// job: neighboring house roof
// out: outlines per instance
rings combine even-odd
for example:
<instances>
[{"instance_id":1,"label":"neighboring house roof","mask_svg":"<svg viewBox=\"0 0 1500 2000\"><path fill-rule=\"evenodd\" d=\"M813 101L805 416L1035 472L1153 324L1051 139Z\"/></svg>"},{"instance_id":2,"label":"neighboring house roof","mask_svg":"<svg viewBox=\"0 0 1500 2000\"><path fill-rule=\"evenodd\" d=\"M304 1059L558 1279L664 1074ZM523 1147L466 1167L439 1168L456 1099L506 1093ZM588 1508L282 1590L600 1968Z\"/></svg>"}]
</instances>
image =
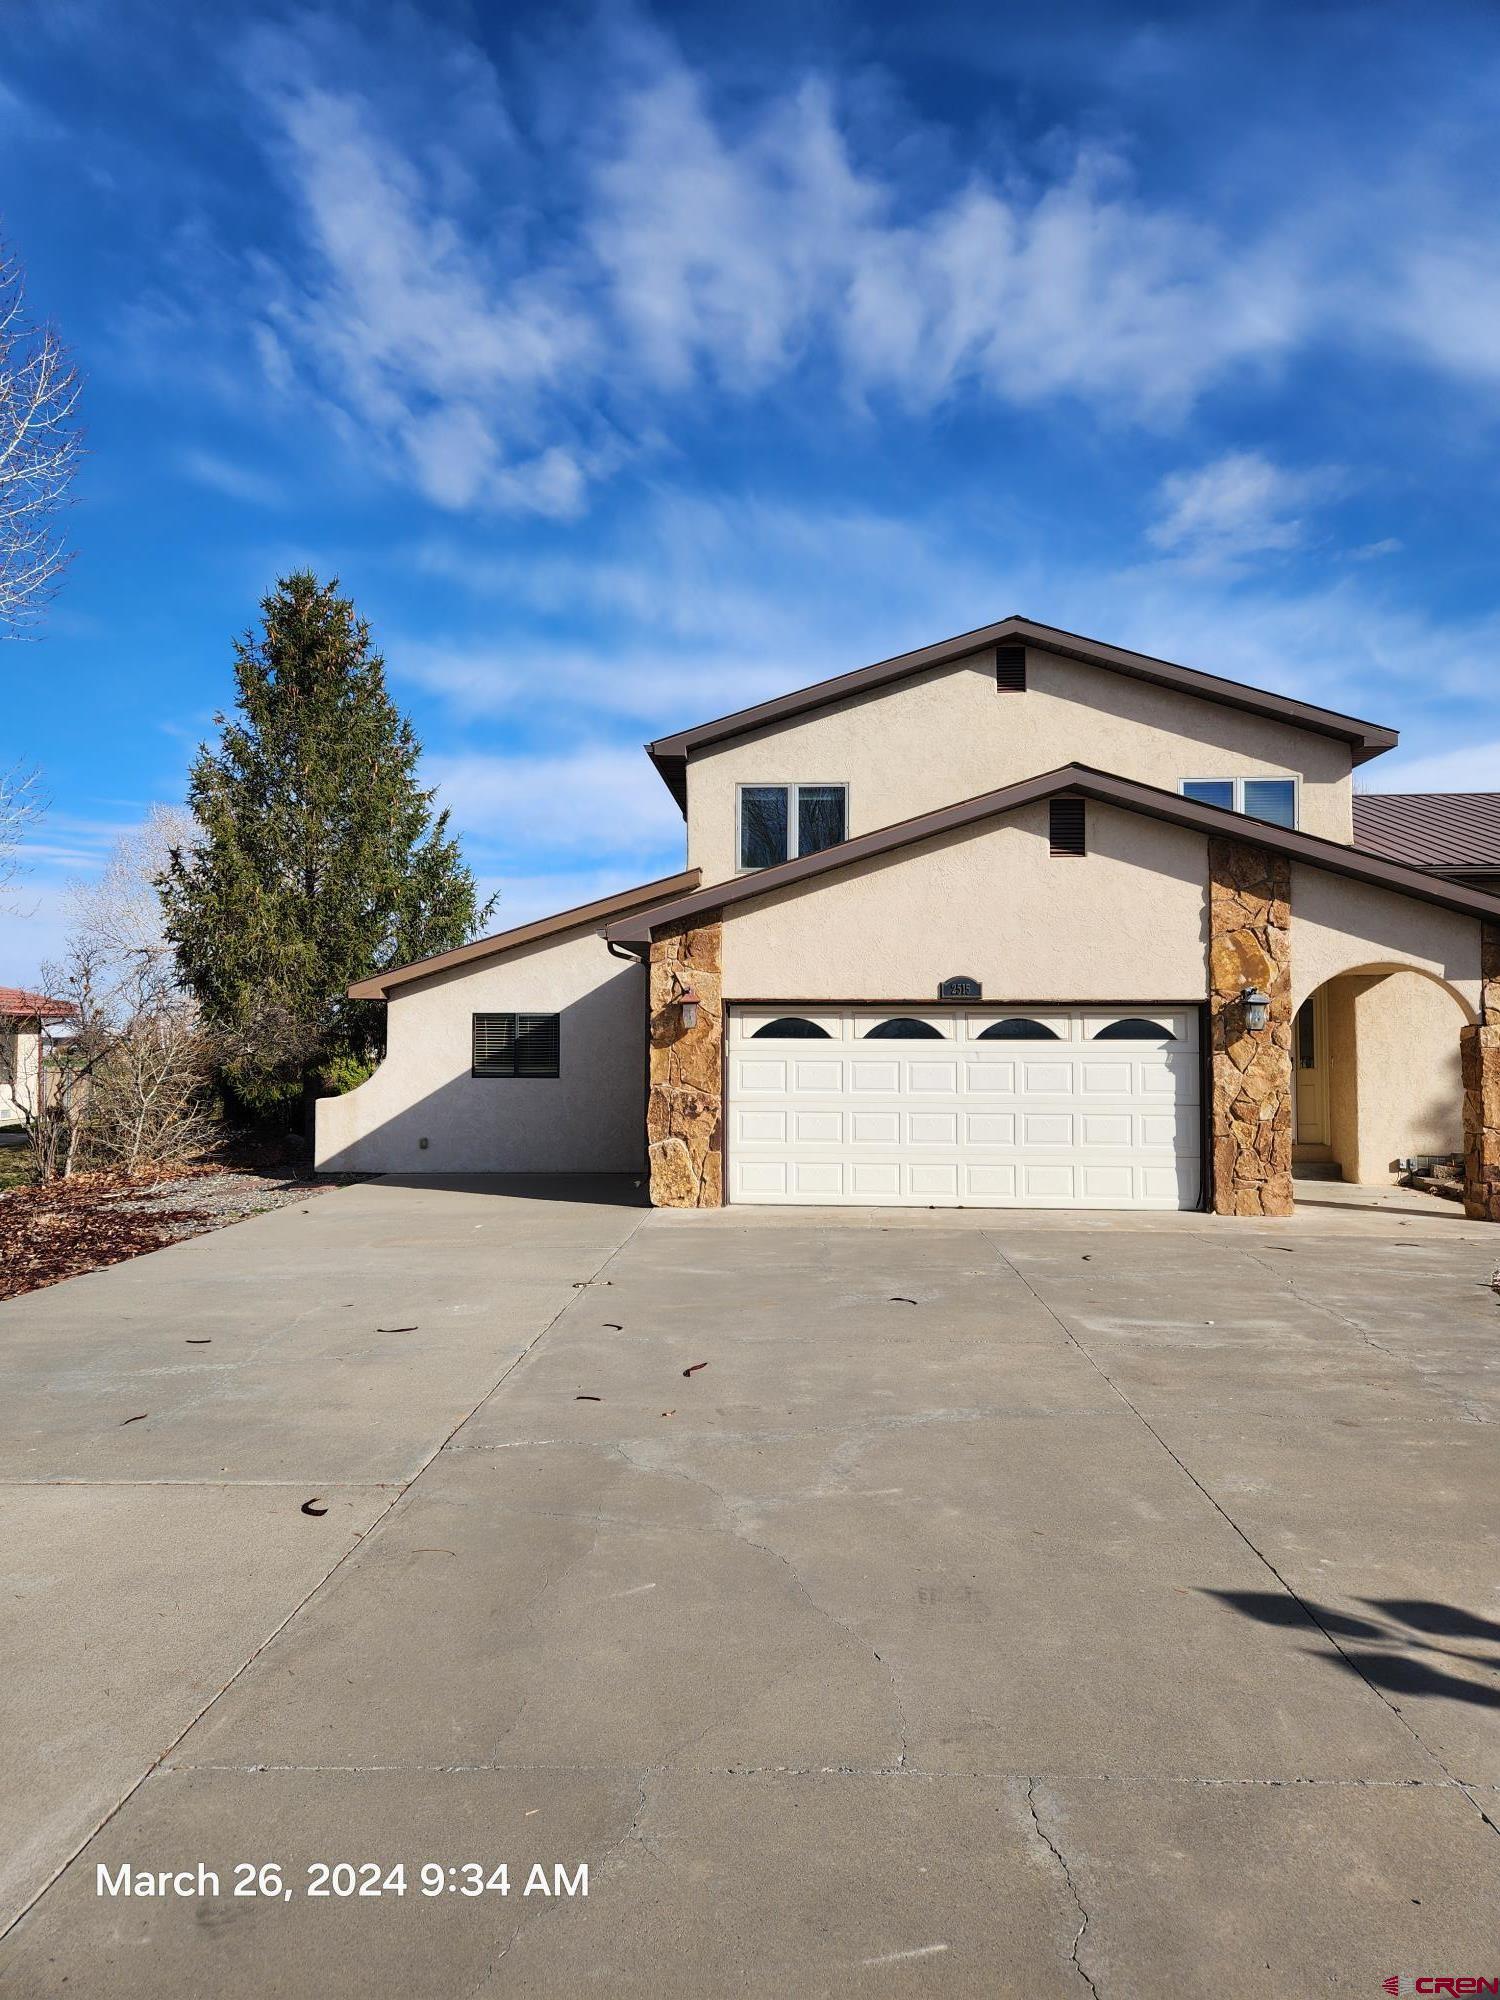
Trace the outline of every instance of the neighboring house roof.
<instances>
[{"instance_id":1,"label":"neighboring house roof","mask_svg":"<svg viewBox=\"0 0 1500 2000\"><path fill-rule=\"evenodd\" d=\"M71 1020L77 1016L77 1008L73 1003L19 988L0 987L0 1019L38 1019L46 1021Z\"/></svg>"},{"instance_id":2,"label":"neighboring house roof","mask_svg":"<svg viewBox=\"0 0 1500 2000\"><path fill-rule=\"evenodd\" d=\"M602 924L642 904L667 900L698 887L702 872L694 867L617 893L475 942L367 977L348 987L349 998L385 1000L391 988L503 953L590 923Z\"/></svg>"},{"instance_id":3,"label":"neighboring house roof","mask_svg":"<svg viewBox=\"0 0 1500 2000\"><path fill-rule=\"evenodd\" d=\"M1395 730L1309 703L1012 616L1001 621L813 685L652 742L645 747L669 789L685 811L687 758L693 751L884 686L923 671L938 668L999 643L1025 644L1144 681L1348 741L1358 764L1391 748L1399 741Z\"/></svg>"},{"instance_id":4,"label":"neighboring house roof","mask_svg":"<svg viewBox=\"0 0 1500 2000\"><path fill-rule=\"evenodd\" d=\"M1075 763L848 840L828 849L725 881L624 917L609 926L605 935L611 943L644 948L656 927L811 881L823 874L933 838L1064 793L1140 812L1203 833L1245 840L1328 871L1408 894L1466 915L1500 920L1500 895L1487 894L1337 842L1194 801L1137 781Z\"/></svg>"},{"instance_id":5,"label":"neighboring house roof","mask_svg":"<svg viewBox=\"0 0 1500 2000\"><path fill-rule=\"evenodd\" d=\"M1365 850L1450 877L1500 874L1500 792L1356 794L1352 802L1355 839Z\"/></svg>"}]
</instances>

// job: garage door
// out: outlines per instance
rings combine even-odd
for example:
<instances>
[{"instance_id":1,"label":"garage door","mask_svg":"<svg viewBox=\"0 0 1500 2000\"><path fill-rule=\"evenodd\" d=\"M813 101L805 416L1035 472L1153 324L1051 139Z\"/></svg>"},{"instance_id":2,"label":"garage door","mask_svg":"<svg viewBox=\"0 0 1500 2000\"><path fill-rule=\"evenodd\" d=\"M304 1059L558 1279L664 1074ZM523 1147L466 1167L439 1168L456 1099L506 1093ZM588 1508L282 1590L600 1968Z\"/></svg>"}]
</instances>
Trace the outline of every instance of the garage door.
<instances>
[{"instance_id":1,"label":"garage door","mask_svg":"<svg viewBox=\"0 0 1500 2000\"><path fill-rule=\"evenodd\" d=\"M1200 1077L1197 1010L1003 1009L917 1010L828 1007L807 1010L735 1009L729 1020L729 1199L744 1203L1083 1208L1195 1208L1200 1194Z\"/></svg>"}]
</instances>

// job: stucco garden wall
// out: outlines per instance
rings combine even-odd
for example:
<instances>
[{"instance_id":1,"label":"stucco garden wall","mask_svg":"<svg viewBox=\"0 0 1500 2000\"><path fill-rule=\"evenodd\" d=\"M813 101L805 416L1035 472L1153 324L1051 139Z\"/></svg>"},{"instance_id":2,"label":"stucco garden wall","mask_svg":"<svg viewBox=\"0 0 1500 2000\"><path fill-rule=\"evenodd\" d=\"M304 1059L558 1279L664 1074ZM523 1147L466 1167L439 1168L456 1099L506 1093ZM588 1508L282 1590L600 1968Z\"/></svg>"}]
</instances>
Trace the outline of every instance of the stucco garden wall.
<instances>
[{"instance_id":1,"label":"stucco garden wall","mask_svg":"<svg viewBox=\"0 0 1500 2000\"><path fill-rule=\"evenodd\" d=\"M833 709L802 715L783 727L732 741L692 757L689 769L688 858L709 884L737 874L735 788L742 783L848 783L850 834L867 832L1075 761L1175 791L1185 778L1268 775L1300 777L1303 830L1346 843L1352 838L1351 761L1347 743L1028 648L1028 688L1022 695L997 692L990 652Z\"/></svg>"},{"instance_id":2,"label":"stucco garden wall","mask_svg":"<svg viewBox=\"0 0 1500 2000\"><path fill-rule=\"evenodd\" d=\"M597 931L585 928L399 989L388 1003L387 1056L373 1076L355 1091L317 1104L317 1166L324 1170L402 1172L644 1172L645 1161L646 972L610 955ZM473 1013L493 1011L560 1014L560 1075L555 1080L471 1077Z\"/></svg>"},{"instance_id":3,"label":"stucco garden wall","mask_svg":"<svg viewBox=\"0 0 1500 2000\"><path fill-rule=\"evenodd\" d=\"M1197 833L1090 801L1087 807L1087 855L1051 856L1046 804L1024 808L1002 821L923 843L726 912L723 946L724 992L729 999L936 1000L938 981L960 972L981 980L987 997L1006 1000L1197 1000L1205 994L1206 842Z\"/></svg>"}]
</instances>

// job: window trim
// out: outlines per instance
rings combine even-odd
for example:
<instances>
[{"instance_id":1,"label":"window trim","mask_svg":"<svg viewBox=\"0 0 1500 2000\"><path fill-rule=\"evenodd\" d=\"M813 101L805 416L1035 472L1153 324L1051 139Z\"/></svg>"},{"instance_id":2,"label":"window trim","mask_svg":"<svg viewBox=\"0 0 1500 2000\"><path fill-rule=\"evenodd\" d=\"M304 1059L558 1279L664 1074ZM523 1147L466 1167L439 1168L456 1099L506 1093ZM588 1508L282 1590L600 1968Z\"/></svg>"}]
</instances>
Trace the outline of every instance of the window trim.
<instances>
[{"instance_id":1,"label":"window trim","mask_svg":"<svg viewBox=\"0 0 1500 2000\"><path fill-rule=\"evenodd\" d=\"M1259 819L1257 815L1246 814L1243 802L1245 782L1260 783L1264 782L1285 783L1292 785L1294 818L1289 830L1301 831L1301 779L1297 774L1281 772L1254 772L1238 776L1221 773L1215 776L1192 775L1179 780L1179 796L1188 797L1187 786L1191 784L1227 784L1231 786L1233 803L1230 809L1247 817ZM1278 821L1259 820L1260 824L1281 825Z\"/></svg>"},{"instance_id":2,"label":"window trim","mask_svg":"<svg viewBox=\"0 0 1500 2000\"><path fill-rule=\"evenodd\" d=\"M471 1010L471 1080L536 1082L559 1080L561 1072L561 1010L481 1008ZM524 1073L515 1067L508 1071L479 1067L476 1059L477 1023L481 1017L509 1017L515 1024L513 1031L513 1045L518 1045L521 1032L520 1024L523 1019L549 1019L557 1022L556 1037L557 1053L556 1066L550 1070Z\"/></svg>"},{"instance_id":3,"label":"window trim","mask_svg":"<svg viewBox=\"0 0 1500 2000\"><path fill-rule=\"evenodd\" d=\"M759 874L768 866L783 865L778 863L749 866L742 863L742 795L745 790L781 789L788 794L788 861L800 858L800 816L795 795L804 789L839 789L844 795L845 842L850 838L850 785L848 781L810 779L797 781L763 779L737 782L735 789L735 808L733 832L736 876ZM828 852L819 848L815 853Z\"/></svg>"}]
</instances>

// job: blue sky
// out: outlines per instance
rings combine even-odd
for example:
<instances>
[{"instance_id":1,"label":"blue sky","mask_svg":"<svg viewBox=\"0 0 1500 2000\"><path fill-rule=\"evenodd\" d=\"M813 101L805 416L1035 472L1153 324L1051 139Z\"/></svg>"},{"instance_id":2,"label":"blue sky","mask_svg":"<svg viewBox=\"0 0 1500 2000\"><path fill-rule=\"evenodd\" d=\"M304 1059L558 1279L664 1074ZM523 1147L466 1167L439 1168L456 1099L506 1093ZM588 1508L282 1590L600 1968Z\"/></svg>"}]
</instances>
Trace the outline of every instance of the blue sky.
<instances>
[{"instance_id":1,"label":"blue sky","mask_svg":"<svg viewBox=\"0 0 1500 2000\"><path fill-rule=\"evenodd\" d=\"M775 0L696 7L263 6L48 0L0 55L0 219L28 268L33 308L57 320L87 376L88 457L70 527L80 554L39 641L5 646L4 754L40 765L51 801L16 915L0 918L0 983L30 980L59 943L67 878L90 872L154 801L179 801L191 752L229 692L230 644L277 573L303 563L337 575L371 621L472 860L509 924L680 864L682 822L638 746L648 737L1013 611L1395 723L1403 746L1364 773L1370 788L1500 788L1500 632L1494 553L1500 424L1500 224L1494 157L1500 11L1489 5L922 6Z\"/></svg>"}]
</instances>

